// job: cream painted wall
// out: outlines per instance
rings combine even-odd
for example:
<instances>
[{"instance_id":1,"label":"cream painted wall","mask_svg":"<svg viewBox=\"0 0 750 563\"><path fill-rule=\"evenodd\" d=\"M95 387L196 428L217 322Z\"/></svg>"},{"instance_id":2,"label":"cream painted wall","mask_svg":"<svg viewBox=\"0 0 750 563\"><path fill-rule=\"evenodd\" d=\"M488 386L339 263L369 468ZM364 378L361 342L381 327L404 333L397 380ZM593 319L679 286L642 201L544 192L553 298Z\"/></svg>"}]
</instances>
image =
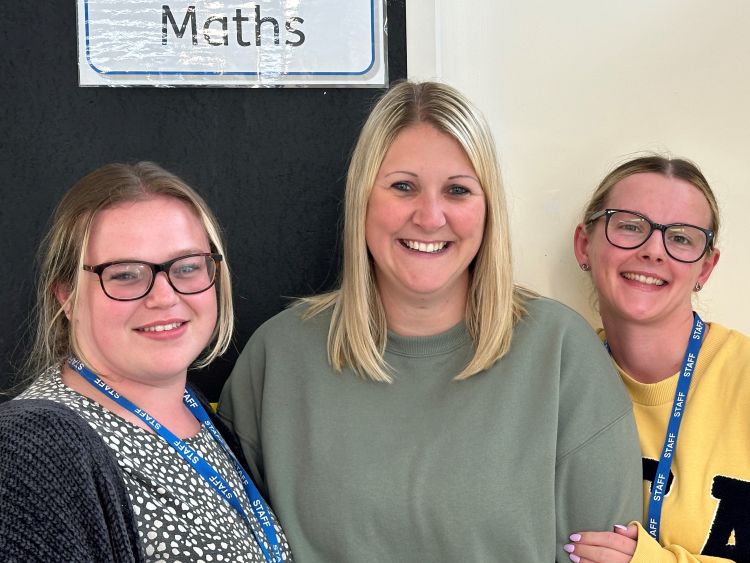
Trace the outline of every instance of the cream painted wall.
<instances>
[{"instance_id":1,"label":"cream painted wall","mask_svg":"<svg viewBox=\"0 0 750 563\"><path fill-rule=\"evenodd\" d=\"M696 299L696 308L707 318L750 334L750 300L747 295L750 266L750 190L748 181L750 150L750 3L745 0L636 0L609 2L582 0L576 2L485 0L408 0L407 5L407 41L409 76L415 79L438 79L456 86L474 100L491 123L500 154L502 170L509 201L518 281L572 306L597 325L597 315L589 306L591 287L586 275L580 272L572 252L572 234L587 198L605 172L634 152L650 149L696 160L716 192L722 210L721 259L708 284Z\"/></svg>"}]
</instances>

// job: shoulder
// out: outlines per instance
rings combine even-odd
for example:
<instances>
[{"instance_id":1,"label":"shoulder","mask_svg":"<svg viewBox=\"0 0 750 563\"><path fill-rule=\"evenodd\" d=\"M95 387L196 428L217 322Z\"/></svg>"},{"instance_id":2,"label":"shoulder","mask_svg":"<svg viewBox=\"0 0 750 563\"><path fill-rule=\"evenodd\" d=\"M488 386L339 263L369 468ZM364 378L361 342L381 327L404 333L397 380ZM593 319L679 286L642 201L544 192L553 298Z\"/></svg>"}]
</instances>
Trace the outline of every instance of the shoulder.
<instances>
[{"instance_id":1,"label":"shoulder","mask_svg":"<svg viewBox=\"0 0 750 563\"><path fill-rule=\"evenodd\" d=\"M710 328L699 354L699 365L704 364L712 371L717 370L723 373L722 379L731 378L737 379L739 385L746 387L744 383L750 372L750 338L741 332L727 328L717 323L711 323Z\"/></svg>"},{"instance_id":2,"label":"shoulder","mask_svg":"<svg viewBox=\"0 0 750 563\"><path fill-rule=\"evenodd\" d=\"M39 433L43 432L64 435L71 431L86 433L95 433L81 417L70 408L54 401L43 399L15 399L0 405L0 431L12 430L16 432L28 432Z\"/></svg>"},{"instance_id":3,"label":"shoulder","mask_svg":"<svg viewBox=\"0 0 750 563\"><path fill-rule=\"evenodd\" d=\"M525 303L526 314L517 325L520 331L528 335L548 339L554 335L559 337L577 340L589 343L598 341L591 325L579 314L569 307L555 300L544 297L529 298Z\"/></svg>"},{"instance_id":4,"label":"shoulder","mask_svg":"<svg viewBox=\"0 0 750 563\"><path fill-rule=\"evenodd\" d=\"M327 365L327 351L326 344L331 315L330 311L324 311L312 317L304 317L308 307L303 303L298 303L276 315L261 325L250 338L236 362L224 391L232 387L234 393L238 393L241 386L250 385L250 380L254 381L255 392L260 392L267 371L280 371L288 374L302 368L308 369L320 363Z\"/></svg>"},{"instance_id":5,"label":"shoulder","mask_svg":"<svg viewBox=\"0 0 750 563\"><path fill-rule=\"evenodd\" d=\"M297 302L268 320L261 325L251 337L250 342L261 340L267 343L282 343L287 347L291 341L307 341L312 337L322 335L326 336L330 325L331 315L330 308L308 318L306 314L310 306L303 302Z\"/></svg>"},{"instance_id":6,"label":"shoulder","mask_svg":"<svg viewBox=\"0 0 750 563\"><path fill-rule=\"evenodd\" d=\"M718 323L711 322L709 327L711 327L706 340L707 344L715 342L720 348L727 348L744 355L750 355L750 337L737 330L728 328Z\"/></svg>"},{"instance_id":7,"label":"shoulder","mask_svg":"<svg viewBox=\"0 0 750 563\"><path fill-rule=\"evenodd\" d=\"M127 492L114 456L104 442L82 417L64 405L41 399L17 399L0 405L0 506L0 558L11 554L19 560L30 561L64 560L69 561L142 561L135 522ZM67 541L72 537L78 538L76 542Z\"/></svg>"},{"instance_id":8,"label":"shoulder","mask_svg":"<svg viewBox=\"0 0 750 563\"><path fill-rule=\"evenodd\" d=\"M585 323L581 315L568 306L554 299L540 296L529 297L524 303L527 311L527 317L533 318L544 317L577 322L581 321Z\"/></svg>"},{"instance_id":9,"label":"shoulder","mask_svg":"<svg viewBox=\"0 0 750 563\"><path fill-rule=\"evenodd\" d=\"M16 399L0 405L0 450L5 458L25 452L33 454L37 462L31 469L42 469L43 463L48 470L58 465L68 465L74 458L79 465L90 463L113 472L117 471L112 455L104 442L82 417L66 406L52 401L40 399Z\"/></svg>"},{"instance_id":10,"label":"shoulder","mask_svg":"<svg viewBox=\"0 0 750 563\"><path fill-rule=\"evenodd\" d=\"M638 443L632 413L632 404L610 358L595 331L587 321L572 309L552 299L541 298L528 301L529 320L527 328L532 335L533 352L529 354L535 363L547 364L550 369L558 369L558 461L588 444L587 455L591 456L595 450L612 459L639 459ZM608 442L620 443L618 453L614 453ZM601 462L589 458L593 464Z\"/></svg>"},{"instance_id":11,"label":"shoulder","mask_svg":"<svg viewBox=\"0 0 750 563\"><path fill-rule=\"evenodd\" d=\"M521 348L520 352L536 364L546 365L549 370L555 369L559 372L560 395L574 405L589 401L593 403L606 403L608 408L621 414L631 407L622 383L600 339L587 321L570 308L554 300L546 298L530 299L526 305L528 314L519 325L512 344Z\"/></svg>"}]
</instances>

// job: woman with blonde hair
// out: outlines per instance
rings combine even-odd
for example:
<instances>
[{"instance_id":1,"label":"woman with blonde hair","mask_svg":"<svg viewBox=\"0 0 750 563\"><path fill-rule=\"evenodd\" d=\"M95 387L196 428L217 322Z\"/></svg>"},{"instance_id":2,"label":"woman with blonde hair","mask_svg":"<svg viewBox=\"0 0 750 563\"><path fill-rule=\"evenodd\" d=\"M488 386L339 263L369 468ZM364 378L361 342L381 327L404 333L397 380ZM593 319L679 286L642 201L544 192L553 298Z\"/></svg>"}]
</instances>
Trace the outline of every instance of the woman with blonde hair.
<instances>
[{"instance_id":1,"label":"woman with blonde hair","mask_svg":"<svg viewBox=\"0 0 750 563\"><path fill-rule=\"evenodd\" d=\"M4 561L182 561L290 561L286 540L269 509L205 409L185 384L189 367L206 365L228 348L233 328L231 282L218 224L204 200L182 180L151 162L134 164L109 164L80 179L64 196L55 211L51 228L40 248L36 340L27 366L34 379L19 397L0 406L0 558Z\"/></svg>"},{"instance_id":2,"label":"woman with blonde hair","mask_svg":"<svg viewBox=\"0 0 750 563\"><path fill-rule=\"evenodd\" d=\"M637 470L637 446L630 405L598 341L581 317L557 303L537 297L514 286L506 209L492 136L482 115L462 94L444 84L403 82L390 89L376 104L360 134L349 168L345 198L343 273L338 290L306 299L264 324L248 342L222 394L218 414L236 431L257 479L265 484L298 558L305 561L489 561L540 562L563 558L562 546L572 522L607 523L641 511L637 478L620 476L623 469ZM618 490L606 499L594 494L592 489Z\"/></svg>"},{"instance_id":3,"label":"woman with blonde hair","mask_svg":"<svg viewBox=\"0 0 750 563\"><path fill-rule=\"evenodd\" d=\"M632 399L641 444L644 509L643 524L617 525L612 532L583 532L597 528L575 528L566 549L574 562L652 563L750 561L750 429L746 406L750 404L750 338L713 322L704 322L693 309L693 297L706 285L718 260L719 209L714 194L699 168L688 160L650 155L631 159L610 172L595 191L575 232L575 253L581 269L590 273L597 295L603 327L601 334Z\"/></svg>"}]
</instances>

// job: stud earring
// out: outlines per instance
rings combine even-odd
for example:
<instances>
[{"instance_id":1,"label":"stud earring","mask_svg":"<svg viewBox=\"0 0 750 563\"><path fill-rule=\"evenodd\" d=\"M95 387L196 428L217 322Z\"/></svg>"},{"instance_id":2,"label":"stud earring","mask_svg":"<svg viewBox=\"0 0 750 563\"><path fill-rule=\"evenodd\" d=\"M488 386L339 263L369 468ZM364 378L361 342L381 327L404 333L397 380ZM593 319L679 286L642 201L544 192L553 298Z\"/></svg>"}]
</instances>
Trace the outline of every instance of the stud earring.
<instances>
[{"instance_id":1,"label":"stud earring","mask_svg":"<svg viewBox=\"0 0 750 563\"><path fill-rule=\"evenodd\" d=\"M703 286L698 282L697 281L694 287L694 291L697 292L701 291L701 290Z\"/></svg>"},{"instance_id":2,"label":"stud earring","mask_svg":"<svg viewBox=\"0 0 750 563\"><path fill-rule=\"evenodd\" d=\"M581 263L580 265L580 269L583 271L590 271L590 266L586 263Z\"/></svg>"}]
</instances>

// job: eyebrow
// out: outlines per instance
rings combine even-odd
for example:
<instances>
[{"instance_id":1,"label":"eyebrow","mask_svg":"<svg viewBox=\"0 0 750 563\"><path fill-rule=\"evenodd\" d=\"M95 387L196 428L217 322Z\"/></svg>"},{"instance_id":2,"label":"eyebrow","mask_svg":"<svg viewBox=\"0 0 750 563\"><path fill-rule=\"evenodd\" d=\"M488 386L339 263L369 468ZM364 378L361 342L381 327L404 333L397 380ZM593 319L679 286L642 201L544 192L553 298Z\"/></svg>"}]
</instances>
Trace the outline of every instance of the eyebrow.
<instances>
[{"instance_id":1,"label":"eyebrow","mask_svg":"<svg viewBox=\"0 0 750 563\"><path fill-rule=\"evenodd\" d=\"M385 175L386 178L392 175L397 174L405 174L413 177L417 177L417 174L413 172L401 170L395 170Z\"/></svg>"},{"instance_id":2,"label":"eyebrow","mask_svg":"<svg viewBox=\"0 0 750 563\"><path fill-rule=\"evenodd\" d=\"M208 252L211 253L211 248L208 251L195 248L193 249L185 249L176 252L172 254L172 258L165 261L168 261L180 257L196 254L200 254ZM157 263L155 262L151 262L142 258L130 257L125 257L123 258L115 258L101 262L99 263L116 262L136 262Z\"/></svg>"},{"instance_id":3,"label":"eyebrow","mask_svg":"<svg viewBox=\"0 0 750 563\"><path fill-rule=\"evenodd\" d=\"M465 174L458 174L447 177L449 180L462 179L469 179L474 181L480 183L477 177L471 175ZM415 178L419 175L411 171L401 170L395 170L385 175L384 178L388 177L395 174L404 174Z\"/></svg>"}]
</instances>

